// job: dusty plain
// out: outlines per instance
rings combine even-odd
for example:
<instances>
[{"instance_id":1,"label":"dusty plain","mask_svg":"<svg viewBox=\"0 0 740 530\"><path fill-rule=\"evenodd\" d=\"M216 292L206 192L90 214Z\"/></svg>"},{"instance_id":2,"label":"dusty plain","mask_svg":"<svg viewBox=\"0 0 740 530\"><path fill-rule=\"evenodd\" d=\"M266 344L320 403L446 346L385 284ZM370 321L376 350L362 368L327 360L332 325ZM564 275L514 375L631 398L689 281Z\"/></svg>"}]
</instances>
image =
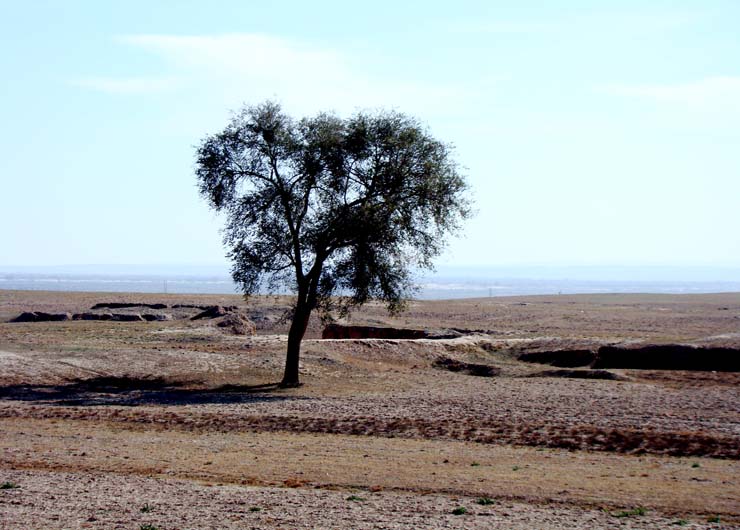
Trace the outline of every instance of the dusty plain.
<instances>
[{"instance_id":1,"label":"dusty plain","mask_svg":"<svg viewBox=\"0 0 740 530\"><path fill-rule=\"evenodd\" d=\"M380 306L370 305L352 316L352 324L471 331L457 338L406 340L320 340L321 323L313 320L303 346L302 388L276 389L281 374L287 325L279 319L290 302L284 297L260 297L244 301L240 296L0 291L0 528L119 528L123 529L254 528L740 528L740 373L613 369L616 380L540 376L549 366L518 361L521 352L586 348L623 342L675 343L740 348L740 294L688 295L575 295L413 302L405 313L390 318ZM162 309L172 320L149 322L81 321L8 323L22 311L81 312L100 302L236 305L258 325L255 336L233 335L207 319L191 321L186 310ZM439 357L489 365L501 370L496 377L479 377L433 367Z\"/></svg>"}]
</instances>

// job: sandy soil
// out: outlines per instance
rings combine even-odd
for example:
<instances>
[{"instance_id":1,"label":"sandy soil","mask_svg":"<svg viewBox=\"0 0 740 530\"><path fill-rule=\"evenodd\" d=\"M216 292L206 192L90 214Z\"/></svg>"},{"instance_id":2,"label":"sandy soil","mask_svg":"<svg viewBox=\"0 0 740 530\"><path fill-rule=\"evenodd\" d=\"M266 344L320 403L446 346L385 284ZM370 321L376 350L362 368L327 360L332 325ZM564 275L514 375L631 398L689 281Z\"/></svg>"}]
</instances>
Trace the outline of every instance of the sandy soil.
<instances>
[{"instance_id":1,"label":"sandy soil","mask_svg":"<svg viewBox=\"0 0 740 530\"><path fill-rule=\"evenodd\" d=\"M372 306L352 317L355 323L478 330L460 339L405 341L320 341L317 322L304 346L301 389L277 390L285 347L285 325L278 320L287 305L286 299L207 296L16 292L0 291L0 321L27 310L80 312L101 301L127 301L237 305L257 322L257 337L233 336L206 321L100 322L0 323L0 480L21 486L0 491L0 528L43 527L139 528L142 523L162 528L298 527L407 528L423 527L508 528L662 528L667 526L732 527L740 522L740 377L737 373L613 370L620 381L529 377L548 367L516 361L516 352L561 347L591 347L623 340L740 346L740 295L655 296L621 295L496 298L453 302L419 302L394 320ZM501 376L484 378L432 368L439 355L497 367ZM485 495L497 503L483 507L474 502ZM618 515L644 506L648 514ZM157 506L151 513L138 511L145 502ZM451 515L456 506L466 506L469 514ZM353 494L365 501L346 501Z\"/></svg>"}]
</instances>

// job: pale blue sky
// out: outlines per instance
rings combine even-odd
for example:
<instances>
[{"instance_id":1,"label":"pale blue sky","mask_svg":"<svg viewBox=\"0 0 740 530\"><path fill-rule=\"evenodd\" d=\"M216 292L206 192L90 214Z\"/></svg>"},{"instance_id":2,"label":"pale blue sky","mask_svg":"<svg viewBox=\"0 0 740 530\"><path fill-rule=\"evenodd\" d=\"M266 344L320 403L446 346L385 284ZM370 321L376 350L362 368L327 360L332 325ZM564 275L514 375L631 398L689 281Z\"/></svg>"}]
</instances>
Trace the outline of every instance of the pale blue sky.
<instances>
[{"instance_id":1,"label":"pale blue sky","mask_svg":"<svg viewBox=\"0 0 740 530\"><path fill-rule=\"evenodd\" d=\"M0 265L223 263L219 221L197 196L192 168L195 143L224 126L231 109L273 97L296 116L332 109L344 115L361 108L391 107L420 117L439 138L456 144L458 160L466 167L479 214L466 224L464 237L454 240L440 264L740 264L740 1L369 2L358 8L353 2L197 2L7 1L0 1L0 118L0 178L3 201L0 210Z\"/></svg>"}]
</instances>

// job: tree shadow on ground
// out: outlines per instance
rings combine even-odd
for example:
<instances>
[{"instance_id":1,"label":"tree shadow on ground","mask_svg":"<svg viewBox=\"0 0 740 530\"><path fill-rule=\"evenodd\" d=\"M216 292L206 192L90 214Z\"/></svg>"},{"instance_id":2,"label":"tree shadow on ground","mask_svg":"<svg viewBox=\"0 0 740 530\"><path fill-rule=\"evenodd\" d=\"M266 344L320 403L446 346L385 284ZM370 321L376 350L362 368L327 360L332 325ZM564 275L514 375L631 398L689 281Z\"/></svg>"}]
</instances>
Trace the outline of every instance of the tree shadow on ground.
<instances>
[{"instance_id":1,"label":"tree shadow on ground","mask_svg":"<svg viewBox=\"0 0 740 530\"><path fill-rule=\"evenodd\" d=\"M36 384L23 384L0 386L0 400L31 402L48 405L71 406L100 406L111 405L122 406L155 405L171 406L180 405L256 403L288 400L307 399L301 397L281 394L277 383L253 385L224 385L213 388L203 388L192 382L168 381L162 378L101 376L96 378L73 380L66 383L52 385Z\"/></svg>"}]
</instances>

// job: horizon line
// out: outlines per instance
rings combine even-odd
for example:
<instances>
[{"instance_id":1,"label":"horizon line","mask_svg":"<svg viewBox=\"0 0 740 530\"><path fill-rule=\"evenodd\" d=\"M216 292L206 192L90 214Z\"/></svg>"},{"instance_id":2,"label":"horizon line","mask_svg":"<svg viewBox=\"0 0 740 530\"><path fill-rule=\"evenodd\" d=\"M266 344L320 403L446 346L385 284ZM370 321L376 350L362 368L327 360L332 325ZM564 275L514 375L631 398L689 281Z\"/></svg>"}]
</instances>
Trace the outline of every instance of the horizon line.
<instances>
[{"instance_id":1,"label":"horizon line","mask_svg":"<svg viewBox=\"0 0 740 530\"><path fill-rule=\"evenodd\" d=\"M485 264L477 263L446 263L436 264L434 269L443 268L509 268L526 267L537 268L556 267L579 268L609 268L613 267L634 268L710 268L717 269L740 268L740 263L726 262L715 263L695 262L591 262L585 263L563 262L514 262L510 263L489 263ZM217 263L162 262L158 263L72 263L50 264L0 264L0 269L55 268L83 268L98 267L102 268L119 267L133 267L137 268L150 267L154 268L169 267L177 267L228 268L232 265L227 262Z\"/></svg>"}]
</instances>

